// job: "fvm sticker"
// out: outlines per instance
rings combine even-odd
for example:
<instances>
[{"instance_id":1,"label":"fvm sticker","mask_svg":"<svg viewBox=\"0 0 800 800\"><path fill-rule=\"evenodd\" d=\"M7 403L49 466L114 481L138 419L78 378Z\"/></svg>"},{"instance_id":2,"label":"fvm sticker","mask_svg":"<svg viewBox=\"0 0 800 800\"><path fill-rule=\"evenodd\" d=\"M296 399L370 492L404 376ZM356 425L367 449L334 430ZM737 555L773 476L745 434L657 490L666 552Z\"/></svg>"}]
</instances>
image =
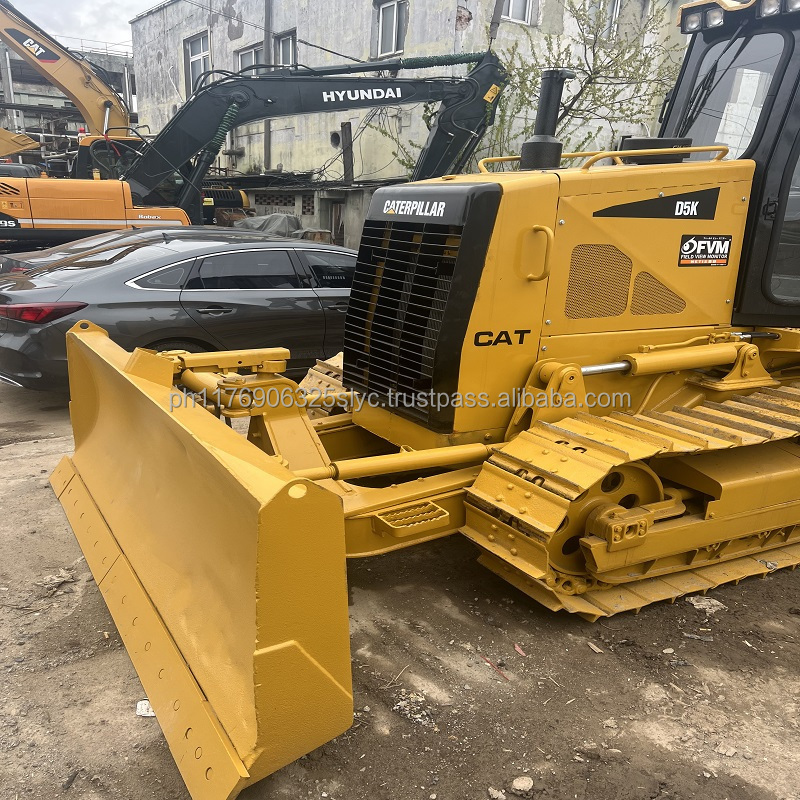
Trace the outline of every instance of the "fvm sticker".
<instances>
[{"instance_id":1,"label":"fvm sticker","mask_svg":"<svg viewBox=\"0 0 800 800\"><path fill-rule=\"evenodd\" d=\"M727 266L728 262L732 237L723 235L684 235L681 240L680 252L678 266L683 267L706 266Z\"/></svg>"}]
</instances>

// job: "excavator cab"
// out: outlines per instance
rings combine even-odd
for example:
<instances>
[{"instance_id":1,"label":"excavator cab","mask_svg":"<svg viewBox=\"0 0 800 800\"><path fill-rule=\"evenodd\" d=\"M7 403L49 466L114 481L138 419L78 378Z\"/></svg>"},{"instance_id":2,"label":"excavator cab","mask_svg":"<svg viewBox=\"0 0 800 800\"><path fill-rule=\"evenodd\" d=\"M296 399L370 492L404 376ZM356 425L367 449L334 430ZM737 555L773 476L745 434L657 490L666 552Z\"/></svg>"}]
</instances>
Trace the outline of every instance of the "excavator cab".
<instances>
[{"instance_id":1,"label":"excavator cab","mask_svg":"<svg viewBox=\"0 0 800 800\"><path fill-rule=\"evenodd\" d=\"M682 7L680 19L681 31L690 36L687 53L659 135L691 138L693 145L727 144L731 157L754 160L755 165L733 320L742 325L796 325L800 308L800 80L800 0L752 0L746 4L724 0L715 3L699 2ZM706 152L692 158L710 158Z\"/></svg>"},{"instance_id":2,"label":"excavator cab","mask_svg":"<svg viewBox=\"0 0 800 800\"><path fill-rule=\"evenodd\" d=\"M81 140L72 169L71 177L81 179L122 180L142 156L147 144L141 137L111 137L87 136ZM141 206L165 207L176 206L186 183L190 165L184 165L182 169L166 174L160 184L143 198ZM247 198L242 192L236 207L248 207Z\"/></svg>"},{"instance_id":3,"label":"excavator cab","mask_svg":"<svg viewBox=\"0 0 800 800\"><path fill-rule=\"evenodd\" d=\"M80 179L92 179L96 177L103 180L119 180L140 156L143 143L142 139L134 137L96 136L86 136L80 141L70 177Z\"/></svg>"}]
</instances>

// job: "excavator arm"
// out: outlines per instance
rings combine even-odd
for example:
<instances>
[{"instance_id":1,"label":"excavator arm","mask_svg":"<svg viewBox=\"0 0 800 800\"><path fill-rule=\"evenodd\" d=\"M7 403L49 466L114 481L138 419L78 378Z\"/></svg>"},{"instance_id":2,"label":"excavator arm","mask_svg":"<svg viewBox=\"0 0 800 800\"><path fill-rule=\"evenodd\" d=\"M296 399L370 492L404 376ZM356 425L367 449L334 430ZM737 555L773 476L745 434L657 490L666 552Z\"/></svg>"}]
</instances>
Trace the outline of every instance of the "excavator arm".
<instances>
[{"instance_id":1,"label":"excavator arm","mask_svg":"<svg viewBox=\"0 0 800 800\"><path fill-rule=\"evenodd\" d=\"M26 150L36 149L39 145L37 142L24 134L14 132L0 128L0 159Z\"/></svg>"},{"instance_id":2,"label":"excavator arm","mask_svg":"<svg viewBox=\"0 0 800 800\"><path fill-rule=\"evenodd\" d=\"M70 98L82 115L90 132L95 135L104 135L109 128L127 128L130 124L128 110L123 100L88 61L64 47L20 12L6 0L0 0L0 38L45 78Z\"/></svg>"},{"instance_id":3,"label":"excavator arm","mask_svg":"<svg viewBox=\"0 0 800 800\"><path fill-rule=\"evenodd\" d=\"M156 191L159 185L195 159L177 204L191 216L199 214L198 201L202 179L218 154L226 135L233 127L259 120L291 115L435 102L441 105L414 172L415 180L441 175L466 162L487 126L493 119L497 100L506 80L506 74L496 56L489 52L439 58L409 59L315 70L303 69L276 70L267 75L257 75L243 71L200 86L126 173L136 203L163 202ZM479 61L465 78L427 79L384 77L370 78L343 76L344 72L408 69Z\"/></svg>"}]
</instances>

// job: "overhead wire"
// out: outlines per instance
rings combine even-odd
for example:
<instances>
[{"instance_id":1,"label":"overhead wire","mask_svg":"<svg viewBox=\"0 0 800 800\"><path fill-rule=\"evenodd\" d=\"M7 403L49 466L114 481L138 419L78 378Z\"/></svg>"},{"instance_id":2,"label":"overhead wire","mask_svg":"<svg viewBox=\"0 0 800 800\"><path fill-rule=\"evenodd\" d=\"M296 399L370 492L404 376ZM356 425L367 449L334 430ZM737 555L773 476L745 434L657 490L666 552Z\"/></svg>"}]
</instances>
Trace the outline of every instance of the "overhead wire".
<instances>
[{"instance_id":1,"label":"overhead wire","mask_svg":"<svg viewBox=\"0 0 800 800\"><path fill-rule=\"evenodd\" d=\"M268 29L263 25L251 21L245 20L239 16L222 11L213 9L210 5L205 5L195 0L183 0L186 2L212 14L216 14L222 17L257 29L267 33ZM344 54L338 52L305 40L296 39L296 41L305 45L352 61L358 63L364 63L362 59Z\"/></svg>"},{"instance_id":2,"label":"overhead wire","mask_svg":"<svg viewBox=\"0 0 800 800\"><path fill-rule=\"evenodd\" d=\"M365 173L363 152L361 138L366 129L375 116L379 114L379 122L387 129L390 124L386 107L379 107L370 110L365 114L352 138L352 145L358 144L359 157L361 164L361 168L357 177L362 177L379 173L398 160L397 155L393 155L392 159L381 169ZM222 17L257 29L266 33L267 29L264 25L244 19L239 16L215 9L196 0L184 0L189 4L208 12ZM313 175L317 175L324 180L341 180L342 175L331 174L331 166L344 155L340 151L328 159L320 167L310 170ZM364 60L316 44L304 39L297 39L296 41L309 47L358 63L365 63ZM201 78L205 78L212 73L228 72L221 70L212 70L198 78L198 84ZM169 79L173 84L173 88L177 89L170 74Z\"/></svg>"}]
</instances>

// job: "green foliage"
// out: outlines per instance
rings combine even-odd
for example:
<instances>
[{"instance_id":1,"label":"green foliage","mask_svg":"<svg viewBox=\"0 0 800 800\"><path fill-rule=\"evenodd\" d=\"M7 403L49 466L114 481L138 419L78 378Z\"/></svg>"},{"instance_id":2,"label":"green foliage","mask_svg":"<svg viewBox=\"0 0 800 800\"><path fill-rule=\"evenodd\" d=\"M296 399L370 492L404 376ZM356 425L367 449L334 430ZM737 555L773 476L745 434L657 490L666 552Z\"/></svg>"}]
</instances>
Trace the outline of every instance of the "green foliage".
<instances>
[{"instance_id":1,"label":"green foliage","mask_svg":"<svg viewBox=\"0 0 800 800\"><path fill-rule=\"evenodd\" d=\"M568 68L576 72L576 78L567 82L558 123L558 135L565 144L565 152L610 148L622 132L650 130L666 92L673 85L679 70L683 45L668 40L669 8L668 0L643 0L624 0L617 20L612 24L608 14L609 3L592 0L562 0L564 7L564 34L545 33L535 28L521 28L525 37L499 53L509 75L509 82L499 101L494 125L488 129L474 158L518 154L522 143L532 134L542 70L554 67ZM381 129L394 143L393 153L403 167L411 172L422 145Z\"/></svg>"}]
</instances>

